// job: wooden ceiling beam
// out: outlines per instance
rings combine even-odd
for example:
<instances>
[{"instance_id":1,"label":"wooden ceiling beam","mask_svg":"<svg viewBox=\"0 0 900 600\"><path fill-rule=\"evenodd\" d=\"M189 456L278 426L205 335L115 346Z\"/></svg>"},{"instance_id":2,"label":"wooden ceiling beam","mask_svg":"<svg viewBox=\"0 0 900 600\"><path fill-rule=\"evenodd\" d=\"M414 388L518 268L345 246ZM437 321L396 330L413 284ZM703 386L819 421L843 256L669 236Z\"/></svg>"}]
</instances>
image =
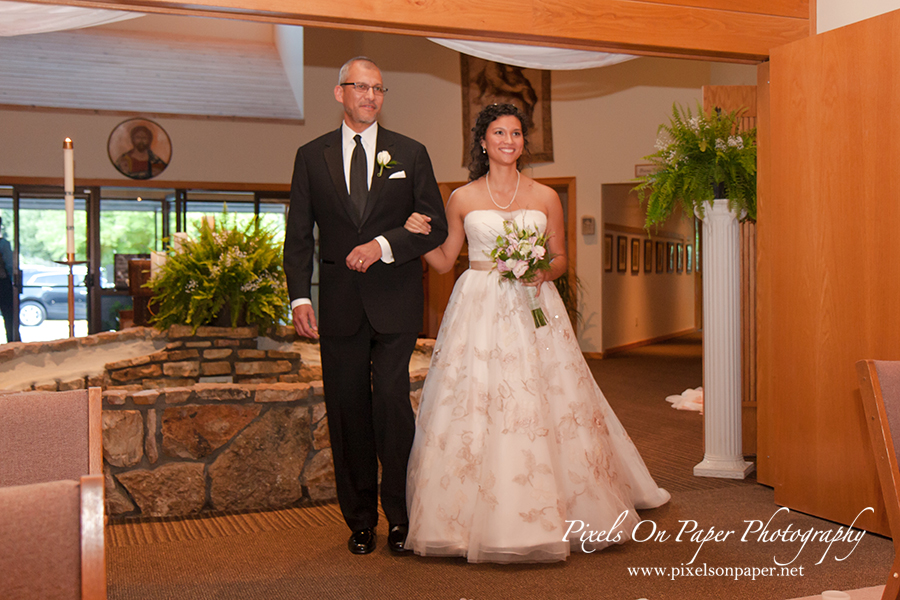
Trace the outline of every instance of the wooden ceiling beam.
<instances>
[{"instance_id":1,"label":"wooden ceiling beam","mask_svg":"<svg viewBox=\"0 0 900 600\"><path fill-rule=\"evenodd\" d=\"M809 36L809 0L528 0L520 3L507 0L253 0L193 0L189 3L166 0L29 0L33 2L170 14L196 15L401 34L551 46L611 52L749 62L765 61L771 49Z\"/></svg>"}]
</instances>

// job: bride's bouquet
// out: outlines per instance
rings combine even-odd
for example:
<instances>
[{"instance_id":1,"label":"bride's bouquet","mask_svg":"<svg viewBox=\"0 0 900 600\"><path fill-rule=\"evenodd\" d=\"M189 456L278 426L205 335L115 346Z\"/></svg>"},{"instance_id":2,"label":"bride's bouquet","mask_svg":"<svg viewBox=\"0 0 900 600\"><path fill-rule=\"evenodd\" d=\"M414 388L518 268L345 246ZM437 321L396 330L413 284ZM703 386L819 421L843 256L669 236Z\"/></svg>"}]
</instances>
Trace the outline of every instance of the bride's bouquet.
<instances>
[{"instance_id":1,"label":"bride's bouquet","mask_svg":"<svg viewBox=\"0 0 900 600\"><path fill-rule=\"evenodd\" d=\"M497 236L495 247L488 254L502 277L511 281L530 281L540 270L549 270L551 258L546 246L548 239L546 235L528 227L519 227L514 221L506 220L504 224L504 233ZM535 287L526 287L529 298L529 302L536 329L547 324L547 320L535 295Z\"/></svg>"}]
</instances>

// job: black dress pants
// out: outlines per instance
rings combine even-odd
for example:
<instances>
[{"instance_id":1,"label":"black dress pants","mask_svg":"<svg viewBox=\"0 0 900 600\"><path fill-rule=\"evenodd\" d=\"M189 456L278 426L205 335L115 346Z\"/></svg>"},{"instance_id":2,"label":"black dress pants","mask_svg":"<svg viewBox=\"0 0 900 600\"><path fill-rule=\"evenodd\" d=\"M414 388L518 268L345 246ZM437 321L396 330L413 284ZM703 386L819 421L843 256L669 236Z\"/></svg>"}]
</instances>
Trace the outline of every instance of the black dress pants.
<instances>
[{"instance_id":1,"label":"black dress pants","mask_svg":"<svg viewBox=\"0 0 900 600\"><path fill-rule=\"evenodd\" d=\"M320 343L325 398L335 471L338 500L346 522L352 531L375 527L377 523L378 463L382 466L381 493L382 508L391 525L408 523L406 500L406 470L415 430L415 419L409 399L409 363L417 338L417 333L381 334L374 331L367 320L353 336L321 336Z\"/></svg>"}]
</instances>

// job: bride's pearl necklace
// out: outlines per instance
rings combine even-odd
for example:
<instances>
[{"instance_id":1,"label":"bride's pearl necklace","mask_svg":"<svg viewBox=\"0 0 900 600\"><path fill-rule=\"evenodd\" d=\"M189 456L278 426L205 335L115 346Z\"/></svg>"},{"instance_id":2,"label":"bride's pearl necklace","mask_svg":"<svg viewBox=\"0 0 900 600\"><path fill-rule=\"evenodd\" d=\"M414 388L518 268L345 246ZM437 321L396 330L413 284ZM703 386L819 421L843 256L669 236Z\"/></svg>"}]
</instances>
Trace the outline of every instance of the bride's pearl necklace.
<instances>
[{"instance_id":1,"label":"bride's pearl necklace","mask_svg":"<svg viewBox=\"0 0 900 600\"><path fill-rule=\"evenodd\" d=\"M490 188L489 179L489 173L485 174L485 179L488 193L490 198L492 202L497 208L501 210L505 210L510 207L516 198L520 180L521 173L517 170L517 181L514 193L510 201L507 205L503 206L500 205L495 201Z\"/></svg>"}]
</instances>

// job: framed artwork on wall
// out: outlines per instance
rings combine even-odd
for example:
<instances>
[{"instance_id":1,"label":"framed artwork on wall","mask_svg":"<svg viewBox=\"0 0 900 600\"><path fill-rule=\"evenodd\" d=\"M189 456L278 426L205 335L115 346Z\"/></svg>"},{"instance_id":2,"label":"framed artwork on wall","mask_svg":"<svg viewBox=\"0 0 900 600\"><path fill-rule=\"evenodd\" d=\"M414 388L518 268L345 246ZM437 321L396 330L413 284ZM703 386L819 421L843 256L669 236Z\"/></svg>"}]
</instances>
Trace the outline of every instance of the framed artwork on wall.
<instances>
[{"instance_id":1,"label":"framed artwork on wall","mask_svg":"<svg viewBox=\"0 0 900 600\"><path fill-rule=\"evenodd\" d=\"M667 272L671 273L675 271L675 264L676 256L675 243L671 242L667 242Z\"/></svg>"},{"instance_id":2,"label":"framed artwork on wall","mask_svg":"<svg viewBox=\"0 0 900 600\"><path fill-rule=\"evenodd\" d=\"M656 243L656 272L659 273L664 272L665 268L666 255L665 252L665 246L664 242L658 241Z\"/></svg>"},{"instance_id":3,"label":"framed artwork on wall","mask_svg":"<svg viewBox=\"0 0 900 600\"><path fill-rule=\"evenodd\" d=\"M685 250L686 256L685 265L685 269L686 273L691 274L693 267L693 244L687 244Z\"/></svg>"},{"instance_id":4,"label":"framed artwork on wall","mask_svg":"<svg viewBox=\"0 0 900 600\"><path fill-rule=\"evenodd\" d=\"M650 240L644 240L644 273L651 273L653 270L653 242Z\"/></svg>"},{"instance_id":5,"label":"framed artwork on wall","mask_svg":"<svg viewBox=\"0 0 900 600\"><path fill-rule=\"evenodd\" d=\"M702 259L702 253L701 251L702 247L700 243L699 238L696 240L695 259L695 273L701 273Z\"/></svg>"},{"instance_id":6,"label":"framed artwork on wall","mask_svg":"<svg viewBox=\"0 0 900 600\"><path fill-rule=\"evenodd\" d=\"M131 179L144 180L156 177L166 169L172 157L172 144L167 132L158 124L150 120L142 118L131 118L120 123L112 130L107 143L108 157L114 167L123 175Z\"/></svg>"},{"instance_id":7,"label":"framed artwork on wall","mask_svg":"<svg viewBox=\"0 0 900 600\"><path fill-rule=\"evenodd\" d=\"M632 238L631 243L631 272L635 274L640 272L640 252L641 246L639 238Z\"/></svg>"},{"instance_id":8,"label":"framed artwork on wall","mask_svg":"<svg viewBox=\"0 0 900 600\"><path fill-rule=\"evenodd\" d=\"M677 259L676 272L681 273L684 269L684 244L679 243L676 244L677 252Z\"/></svg>"},{"instance_id":9,"label":"framed artwork on wall","mask_svg":"<svg viewBox=\"0 0 900 600\"><path fill-rule=\"evenodd\" d=\"M624 272L627 270L628 258L628 245L626 236L617 236L617 272Z\"/></svg>"},{"instance_id":10,"label":"framed artwork on wall","mask_svg":"<svg viewBox=\"0 0 900 600\"><path fill-rule=\"evenodd\" d=\"M472 129L479 113L485 106L498 103L509 103L519 108L529 120L529 138L530 162L553 162L551 110L551 71L525 68L494 62L460 53L461 77L463 99L463 167L469 164L468 153L472 143Z\"/></svg>"},{"instance_id":11,"label":"framed artwork on wall","mask_svg":"<svg viewBox=\"0 0 900 600\"><path fill-rule=\"evenodd\" d=\"M613 236L610 234L604 234L604 271L611 272L613 265Z\"/></svg>"}]
</instances>

